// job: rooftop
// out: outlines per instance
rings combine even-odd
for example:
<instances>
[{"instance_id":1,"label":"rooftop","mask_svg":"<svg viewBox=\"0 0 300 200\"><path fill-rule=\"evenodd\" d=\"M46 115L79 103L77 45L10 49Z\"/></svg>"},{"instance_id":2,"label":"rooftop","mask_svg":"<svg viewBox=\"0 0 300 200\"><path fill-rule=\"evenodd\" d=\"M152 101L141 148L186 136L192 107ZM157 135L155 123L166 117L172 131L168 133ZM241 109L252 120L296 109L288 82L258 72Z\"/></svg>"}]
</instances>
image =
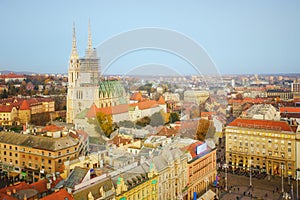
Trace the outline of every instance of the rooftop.
<instances>
[{"instance_id":1,"label":"rooftop","mask_svg":"<svg viewBox=\"0 0 300 200\"><path fill-rule=\"evenodd\" d=\"M237 127L255 129L273 130L280 131L284 131L293 132L292 128L290 126L287 122L283 121L264 120L252 119L247 119L237 118L229 124L227 125L230 127Z\"/></svg>"}]
</instances>

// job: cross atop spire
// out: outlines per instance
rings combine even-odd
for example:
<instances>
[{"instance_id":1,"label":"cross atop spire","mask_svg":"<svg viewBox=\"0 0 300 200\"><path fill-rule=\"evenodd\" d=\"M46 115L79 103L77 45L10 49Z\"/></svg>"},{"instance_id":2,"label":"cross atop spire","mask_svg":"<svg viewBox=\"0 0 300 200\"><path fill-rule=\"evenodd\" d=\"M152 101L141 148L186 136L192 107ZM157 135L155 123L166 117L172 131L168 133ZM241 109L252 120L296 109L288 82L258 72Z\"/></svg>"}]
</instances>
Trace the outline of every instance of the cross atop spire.
<instances>
[{"instance_id":1,"label":"cross atop spire","mask_svg":"<svg viewBox=\"0 0 300 200\"><path fill-rule=\"evenodd\" d=\"M78 58L78 52L76 42L76 35L75 26L75 22L73 22L73 34L72 45L72 49L71 58Z\"/></svg>"}]
</instances>

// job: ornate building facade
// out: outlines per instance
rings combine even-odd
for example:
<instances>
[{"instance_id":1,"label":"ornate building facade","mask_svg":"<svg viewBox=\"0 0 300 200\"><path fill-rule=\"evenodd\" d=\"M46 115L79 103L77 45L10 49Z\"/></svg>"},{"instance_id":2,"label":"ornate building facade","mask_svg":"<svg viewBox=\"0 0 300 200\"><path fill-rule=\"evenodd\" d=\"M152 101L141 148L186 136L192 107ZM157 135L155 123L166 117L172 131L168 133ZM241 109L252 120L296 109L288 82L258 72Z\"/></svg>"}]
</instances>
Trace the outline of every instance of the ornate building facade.
<instances>
[{"instance_id":1,"label":"ornate building facade","mask_svg":"<svg viewBox=\"0 0 300 200\"><path fill-rule=\"evenodd\" d=\"M92 39L90 27L89 23L88 34L88 45L83 58L79 58L76 41L75 25L73 29L72 52L69 60L68 77L67 109L67 123L74 123L74 119L76 118L76 115L85 110L90 108L93 103L99 108L109 106L113 106L121 104L127 102L126 93L119 81L115 80L105 80L101 79L100 67L99 58L96 50L92 45Z\"/></svg>"},{"instance_id":2,"label":"ornate building facade","mask_svg":"<svg viewBox=\"0 0 300 200\"><path fill-rule=\"evenodd\" d=\"M267 174L274 175L295 177L296 168L299 168L298 142L299 134L296 130L297 127L291 125L284 121L263 120L251 119L244 119L238 118L232 122L227 126L225 131L226 143L226 162L233 168L250 169L257 171L266 172Z\"/></svg>"}]
</instances>

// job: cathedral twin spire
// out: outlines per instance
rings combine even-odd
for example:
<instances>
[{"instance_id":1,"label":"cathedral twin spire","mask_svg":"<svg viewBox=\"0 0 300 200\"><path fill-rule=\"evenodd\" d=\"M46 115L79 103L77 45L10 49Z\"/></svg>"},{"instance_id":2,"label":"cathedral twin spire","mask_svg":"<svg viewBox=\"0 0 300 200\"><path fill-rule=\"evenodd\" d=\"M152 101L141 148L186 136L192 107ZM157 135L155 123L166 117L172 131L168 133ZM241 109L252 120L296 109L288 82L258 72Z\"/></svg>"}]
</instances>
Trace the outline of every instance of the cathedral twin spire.
<instances>
[{"instance_id":1,"label":"cathedral twin spire","mask_svg":"<svg viewBox=\"0 0 300 200\"><path fill-rule=\"evenodd\" d=\"M89 57L93 55L92 37L91 32L90 19L89 21L88 26L88 40L86 52L86 57ZM76 39L76 35L75 24L73 21L73 31L72 48L71 59L73 58L77 59L79 58L78 53Z\"/></svg>"}]
</instances>

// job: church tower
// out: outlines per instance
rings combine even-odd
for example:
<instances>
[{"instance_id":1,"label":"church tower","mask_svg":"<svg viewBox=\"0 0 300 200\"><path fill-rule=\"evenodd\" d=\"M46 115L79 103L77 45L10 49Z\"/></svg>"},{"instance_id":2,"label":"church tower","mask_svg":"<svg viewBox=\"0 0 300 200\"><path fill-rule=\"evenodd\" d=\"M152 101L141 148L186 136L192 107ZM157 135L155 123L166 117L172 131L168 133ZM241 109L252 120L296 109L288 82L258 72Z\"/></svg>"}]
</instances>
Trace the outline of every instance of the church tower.
<instances>
[{"instance_id":1,"label":"church tower","mask_svg":"<svg viewBox=\"0 0 300 200\"><path fill-rule=\"evenodd\" d=\"M100 63L98 55L96 49L92 45L92 38L90 22L88 24L88 39L87 46L84 57L79 58L76 44L76 40L75 25L73 25L73 31L72 50L71 55L69 60L68 77L68 83L67 102L67 112L66 119L67 123L74 123L77 128L80 124L80 122L74 120L84 117L82 113L90 108L94 103L98 108L112 106L127 103L127 96L124 88L119 81L115 80L101 80L100 73Z\"/></svg>"},{"instance_id":2,"label":"church tower","mask_svg":"<svg viewBox=\"0 0 300 200\"><path fill-rule=\"evenodd\" d=\"M68 84L67 105L67 114L66 119L68 123L72 123L73 122L72 119L74 119L74 112L73 107L74 101L73 103L74 98L73 98L75 91L76 85L78 84L77 80L78 81L80 70L80 62L77 47L76 42L76 38L75 23L73 23L73 31L72 46L72 50L69 61L68 76Z\"/></svg>"},{"instance_id":3,"label":"church tower","mask_svg":"<svg viewBox=\"0 0 300 200\"><path fill-rule=\"evenodd\" d=\"M72 51L69 62L68 77L69 86L68 84L67 105L67 123L74 123L74 120L78 114L88 108L96 101L98 101L99 91L99 83L100 79L99 66L99 59L97 55L96 49L92 45L92 39L90 21L88 27L88 40L84 58L79 58L77 49L76 44L76 40L75 25L73 28Z\"/></svg>"}]
</instances>

